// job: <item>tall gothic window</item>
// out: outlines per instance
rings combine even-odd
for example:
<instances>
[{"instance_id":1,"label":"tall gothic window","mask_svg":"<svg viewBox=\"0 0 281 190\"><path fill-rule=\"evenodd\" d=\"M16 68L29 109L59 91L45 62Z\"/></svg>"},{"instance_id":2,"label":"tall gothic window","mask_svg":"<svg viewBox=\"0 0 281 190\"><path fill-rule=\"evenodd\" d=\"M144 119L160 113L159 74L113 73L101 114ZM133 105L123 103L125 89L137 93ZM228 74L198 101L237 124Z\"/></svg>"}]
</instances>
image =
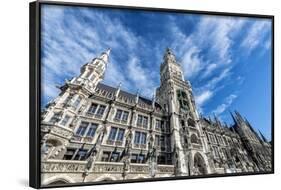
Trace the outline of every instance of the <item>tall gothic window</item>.
<instances>
[{"instance_id":1,"label":"tall gothic window","mask_svg":"<svg viewBox=\"0 0 281 190\"><path fill-rule=\"evenodd\" d=\"M66 104L70 104L71 99L72 101L73 95L74 94L69 94L66 98L64 102Z\"/></svg>"},{"instance_id":2,"label":"tall gothic window","mask_svg":"<svg viewBox=\"0 0 281 190\"><path fill-rule=\"evenodd\" d=\"M128 118L129 112L122 110L118 109L115 115L115 120L120 121L127 122Z\"/></svg>"},{"instance_id":3,"label":"tall gothic window","mask_svg":"<svg viewBox=\"0 0 281 190\"><path fill-rule=\"evenodd\" d=\"M80 126L79 127L76 132L76 135L80 136L84 136L84 135L89 124L88 122L81 122Z\"/></svg>"},{"instance_id":4,"label":"tall gothic window","mask_svg":"<svg viewBox=\"0 0 281 190\"><path fill-rule=\"evenodd\" d=\"M98 126L97 124L91 123L91 124L88 130L87 135L88 137L92 137L96 134L95 133Z\"/></svg>"},{"instance_id":5,"label":"tall gothic window","mask_svg":"<svg viewBox=\"0 0 281 190\"><path fill-rule=\"evenodd\" d=\"M156 130L160 130L161 128L161 121L157 119L155 124L155 128Z\"/></svg>"},{"instance_id":6,"label":"tall gothic window","mask_svg":"<svg viewBox=\"0 0 281 190\"><path fill-rule=\"evenodd\" d=\"M51 118L49 122L51 123L55 123L60 121L60 113L54 113L54 114Z\"/></svg>"},{"instance_id":7,"label":"tall gothic window","mask_svg":"<svg viewBox=\"0 0 281 190\"><path fill-rule=\"evenodd\" d=\"M119 141L123 141L123 139L125 131L126 130L122 129L119 128L116 140Z\"/></svg>"},{"instance_id":8,"label":"tall gothic window","mask_svg":"<svg viewBox=\"0 0 281 190\"><path fill-rule=\"evenodd\" d=\"M117 130L117 128L115 127L111 127L110 133L108 139L114 141L116 136Z\"/></svg>"},{"instance_id":9,"label":"tall gothic window","mask_svg":"<svg viewBox=\"0 0 281 190\"><path fill-rule=\"evenodd\" d=\"M139 126L145 128L147 128L148 122L148 117L142 115L138 115L137 124Z\"/></svg>"},{"instance_id":10,"label":"tall gothic window","mask_svg":"<svg viewBox=\"0 0 281 190\"><path fill-rule=\"evenodd\" d=\"M102 116L103 115L105 110L105 106L103 105L99 105L99 108L97 112L97 115Z\"/></svg>"},{"instance_id":11,"label":"tall gothic window","mask_svg":"<svg viewBox=\"0 0 281 190\"><path fill-rule=\"evenodd\" d=\"M99 125L95 123L91 123L82 121L79 127L76 132L76 135L83 137L86 134L87 137L93 137L95 134L96 130L98 126Z\"/></svg>"},{"instance_id":12,"label":"tall gothic window","mask_svg":"<svg viewBox=\"0 0 281 190\"><path fill-rule=\"evenodd\" d=\"M104 113L106 106L102 105L99 105L95 103L92 103L88 111L87 110L87 114L94 115L99 116L97 117L102 117Z\"/></svg>"},{"instance_id":13,"label":"tall gothic window","mask_svg":"<svg viewBox=\"0 0 281 190\"><path fill-rule=\"evenodd\" d=\"M78 107L82 99L79 95L73 104L73 107L76 108Z\"/></svg>"},{"instance_id":14,"label":"tall gothic window","mask_svg":"<svg viewBox=\"0 0 281 190\"><path fill-rule=\"evenodd\" d=\"M217 157L219 157L219 154L218 147L214 146L213 148L214 152L214 156Z\"/></svg>"},{"instance_id":15,"label":"tall gothic window","mask_svg":"<svg viewBox=\"0 0 281 190\"><path fill-rule=\"evenodd\" d=\"M118 109L115 115L115 119L117 120L121 120L122 112L123 111Z\"/></svg>"},{"instance_id":16,"label":"tall gothic window","mask_svg":"<svg viewBox=\"0 0 281 190\"><path fill-rule=\"evenodd\" d=\"M115 141L123 141L125 130L121 128L113 127L111 127L110 133L108 139L108 140Z\"/></svg>"},{"instance_id":17,"label":"tall gothic window","mask_svg":"<svg viewBox=\"0 0 281 190\"><path fill-rule=\"evenodd\" d=\"M88 113L92 114L96 114L95 113L97 109L98 105L94 103L92 103L88 111Z\"/></svg>"},{"instance_id":18,"label":"tall gothic window","mask_svg":"<svg viewBox=\"0 0 281 190\"><path fill-rule=\"evenodd\" d=\"M61 121L61 125L65 126L68 122L70 118L70 116L69 115L65 115L63 120Z\"/></svg>"},{"instance_id":19,"label":"tall gothic window","mask_svg":"<svg viewBox=\"0 0 281 190\"><path fill-rule=\"evenodd\" d=\"M137 131L136 130L134 140L134 144L146 144L146 133Z\"/></svg>"}]
</instances>

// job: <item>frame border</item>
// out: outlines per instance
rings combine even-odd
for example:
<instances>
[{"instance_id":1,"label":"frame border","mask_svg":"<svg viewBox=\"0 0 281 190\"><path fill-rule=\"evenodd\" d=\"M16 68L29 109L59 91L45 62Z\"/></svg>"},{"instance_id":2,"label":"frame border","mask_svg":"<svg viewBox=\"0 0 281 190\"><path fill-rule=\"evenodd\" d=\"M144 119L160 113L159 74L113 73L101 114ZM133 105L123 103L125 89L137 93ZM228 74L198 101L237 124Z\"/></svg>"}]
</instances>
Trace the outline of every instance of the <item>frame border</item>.
<instances>
[{"instance_id":1,"label":"frame border","mask_svg":"<svg viewBox=\"0 0 281 190\"><path fill-rule=\"evenodd\" d=\"M29 58L30 62L29 69L29 123L29 186L35 188L73 187L78 186L100 185L117 184L143 182L148 182L177 180L196 179L220 177L245 176L267 174L274 174L274 94L274 15L264 15L258 14L238 13L194 10L172 9L167 8L145 7L118 5L84 3L69 2L47 1L34 1L29 4ZM41 5L67 6L78 7L89 7L111 9L143 11L150 11L170 13L179 13L194 14L218 16L226 16L252 18L270 19L272 23L271 28L271 100L271 126L272 166L272 171L268 172L247 172L223 174L212 174L201 176L185 176L169 177L157 178L135 179L120 180L103 182L83 182L42 186L41 181L41 174L40 137L40 125L41 103L41 28Z\"/></svg>"}]
</instances>

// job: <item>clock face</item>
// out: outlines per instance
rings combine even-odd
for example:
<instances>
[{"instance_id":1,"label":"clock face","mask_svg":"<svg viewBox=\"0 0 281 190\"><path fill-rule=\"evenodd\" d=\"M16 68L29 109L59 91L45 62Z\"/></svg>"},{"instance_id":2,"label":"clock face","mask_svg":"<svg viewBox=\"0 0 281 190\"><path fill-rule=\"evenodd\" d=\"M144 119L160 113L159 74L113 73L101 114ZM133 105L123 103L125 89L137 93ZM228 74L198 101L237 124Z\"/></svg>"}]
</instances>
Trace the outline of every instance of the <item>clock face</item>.
<instances>
[{"instance_id":1,"label":"clock face","mask_svg":"<svg viewBox=\"0 0 281 190\"><path fill-rule=\"evenodd\" d=\"M185 92L182 90L177 90L177 97L180 105L180 109L181 108L185 110L188 110L188 100L186 92Z\"/></svg>"}]
</instances>

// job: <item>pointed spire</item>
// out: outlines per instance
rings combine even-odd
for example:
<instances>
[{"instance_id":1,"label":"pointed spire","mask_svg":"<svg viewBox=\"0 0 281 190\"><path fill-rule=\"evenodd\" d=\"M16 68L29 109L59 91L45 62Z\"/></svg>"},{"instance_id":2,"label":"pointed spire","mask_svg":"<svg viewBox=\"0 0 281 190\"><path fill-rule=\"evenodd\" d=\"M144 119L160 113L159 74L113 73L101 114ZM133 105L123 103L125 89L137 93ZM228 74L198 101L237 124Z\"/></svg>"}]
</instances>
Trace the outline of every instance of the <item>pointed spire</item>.
<instances>
[{"instance_id":1,"label":"pointed spire","mask_svg":"<svg viewBox=\"0 0 281 190\"><path fill-rule=\"evenodd\" d=\"M167 48L165 53L164 56L164 63L172 63L170 62L175 63L176 63L176 59L175 56L170 48Z\"/></svg>"},{"instance_id":2,"label":"pointed spire","mask_svg":"<svg viewBox=\"0 0 281 190\"><path fill-rule=\"evenodd\" d=\"M99 58L105 62L106 63L108 63L109 57L111 50L111 48L108 48L104 53L103 51Z\"/></svg>"},{"instance_id":3,"label":"pointed spire","mask_svg":"<svg viewBox=\"0 0 281 190\"><path fill-rule=\"evenodd\" d=\"M261 140L260 136L258 134L254 129L247 119L245 117L244 120L246 124L250 129L252 132L257 138L257 139Z\"/></svg>"},{"instance_id":4,"label":"pointed spire","mask_svg":"<svg viewBox=\"0 0 281 190\"><path fill-rule=\"evenodd\" d=\"M139 98L139 89L137 89L135 100L135 103L138 104Z\"/></svg>"},{"instance_id":5,"label":"pointed spire","mask_svg":"<svg viewBox=\"0 0 281 190\"><path fill-rule=\"evenodd\" d=\"M155 106L155 93L153 93L152 98L152 107L154 110Z\"/></svg>"},{"instance_id":6,"label":"pointed spire","mask_svg":"<svg viewBox=\"0 0 281 190\"><path fill-rule=\"evenodd\" d=\"M243 117L241 116L239 112L235 110L235 114L238 121L238 122L243 123L244 121Z\"/></svg>"},{"instance_id":7,"label":"pointed spire","mask_svg":"<svg viewBox=\"0 0 281 190\"><path fill-rule=\"evenodd\" d=\"M115 97L116 99L119 95L121 88L122 84L121 81L118 85L117 89L115 93Z\"/></svg>"},{"instance_id":8,"label":"pointed spire","mask_svg":"<svg viewBox=\"0 0 281 190\"><path fill-rule=\"evenodd\" d=\"M229 113L230 113L233 120L236 125L238 124L237 121L236 117L234 115L230 110Z\"/></svg>"},{"instance_id":9,"label":"pointed spire","mask_svg":"<svg viewBox=\"0 0 281 190\"><path fill-rule=\"evenodd\" d=\"M262 139L264 142L268 142L268 141L265 136L264 136L260 130L258 130Z\"/></svg>"}]
</instances>

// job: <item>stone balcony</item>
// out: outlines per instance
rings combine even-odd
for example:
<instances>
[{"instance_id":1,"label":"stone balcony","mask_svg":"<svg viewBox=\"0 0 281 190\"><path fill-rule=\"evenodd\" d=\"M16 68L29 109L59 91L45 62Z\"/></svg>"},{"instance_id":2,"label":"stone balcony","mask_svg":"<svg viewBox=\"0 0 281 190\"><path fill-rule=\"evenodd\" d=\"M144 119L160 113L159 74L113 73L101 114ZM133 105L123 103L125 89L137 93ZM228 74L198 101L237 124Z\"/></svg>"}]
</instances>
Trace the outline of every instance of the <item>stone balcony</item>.
<instances>
[{"instance_id":1,"label":"stone balcony","mask_svg":"<svg viewBox=\"0 0 281 190\"><path fill-rule=\"evenodd\" d=\"M73 133L74 132L70 129L66 127L57 125L58 124L50 124L47 122L42 122L41 125L41 131L44 132L48 132L49 130L49 134L51 134L59 136L63 138L70 139L72 137Z\"/></svg>"}]
</instances>

